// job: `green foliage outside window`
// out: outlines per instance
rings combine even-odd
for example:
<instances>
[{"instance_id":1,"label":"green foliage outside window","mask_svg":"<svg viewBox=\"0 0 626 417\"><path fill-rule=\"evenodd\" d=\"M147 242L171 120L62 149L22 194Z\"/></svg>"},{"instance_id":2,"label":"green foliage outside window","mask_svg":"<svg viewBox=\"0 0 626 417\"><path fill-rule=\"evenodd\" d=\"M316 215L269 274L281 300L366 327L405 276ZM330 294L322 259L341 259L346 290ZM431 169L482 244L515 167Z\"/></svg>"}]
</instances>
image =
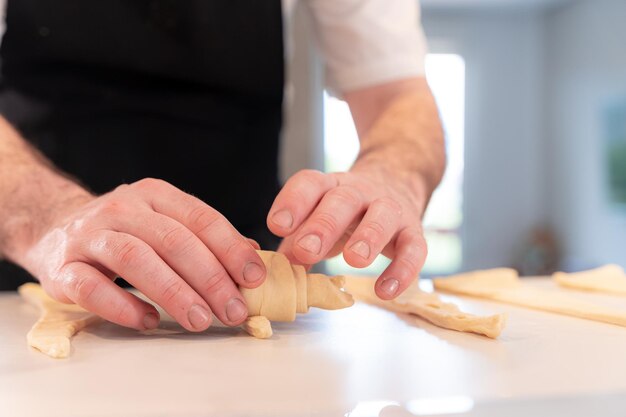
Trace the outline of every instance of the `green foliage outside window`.
<instances>
[{"instance_id":1,"label":"green foliage outside window","mask_svg":"<svg viewBox=\"0 0 626 417\"><path fill-rule=\"evenodd\" d=\"M608 182L609 190L609 194L611 202L621 205L626 205L626 102L622 101L609 107L606 111L607 141Z\"/></svg>"}]
</instances>

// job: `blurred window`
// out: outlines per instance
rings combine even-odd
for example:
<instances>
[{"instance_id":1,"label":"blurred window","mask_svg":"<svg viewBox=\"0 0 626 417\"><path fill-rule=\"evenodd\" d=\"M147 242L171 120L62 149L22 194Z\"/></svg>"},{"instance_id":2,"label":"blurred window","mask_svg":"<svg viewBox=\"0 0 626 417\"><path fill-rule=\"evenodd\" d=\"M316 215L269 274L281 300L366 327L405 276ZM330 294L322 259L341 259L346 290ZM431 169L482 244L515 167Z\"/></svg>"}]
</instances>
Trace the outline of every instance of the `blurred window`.
<instances>
[{"instance_id":1,"label":"blurred window","mask_svg":"<svg viewBox=\"0 0 626 417\"><path fill-rule=\"evenodd\" d=\"M464 161L464 111L465 89L465 62L459 54L428 54L426 61L426 72L428 81L439 107L446 135L446 146L448 166L442 182L433 195L424 219L425 234L429 247L429 255L422 274L424 276L455 273L462 267L462 245L459 231L463 220L462 205L462 192ZM324 132L325 172L343 171L348 170L357 155L359 147L358 138L347 104L324 93ZM330 274L346 274L351 273L379 275L390 261L381 256L368 268L357 270L348 266L341 255L327 261L326 268Z\"/></svg>"}]
</instances>

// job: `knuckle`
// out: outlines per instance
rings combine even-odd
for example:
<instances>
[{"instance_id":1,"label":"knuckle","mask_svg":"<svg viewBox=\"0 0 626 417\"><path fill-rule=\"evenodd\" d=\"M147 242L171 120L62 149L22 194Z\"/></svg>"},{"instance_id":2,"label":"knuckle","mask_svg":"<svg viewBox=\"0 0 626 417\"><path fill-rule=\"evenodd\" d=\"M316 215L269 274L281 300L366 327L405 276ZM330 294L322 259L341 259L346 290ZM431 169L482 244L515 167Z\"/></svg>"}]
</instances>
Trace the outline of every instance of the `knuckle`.
<instances>
[{"instance_id":1,"label":"knuckle","mask_svg":"<svg viewBox=\"0 0 626 417\"><path fill-rule=\"evenodd\" d=\"M145 256L146 250L140 247L141 246L132 241L129 240L122 243L115 249L114 253L118 261L122 268L131 268L141 259Z\"/></svg>"},{"instance_id":2,"label":"knuckle","mask_svg":"<svg viewBox=\"0 0 626 417\"><path fill-rule=\"evenodd\" d=\"M402 207L400 203L389 197L386 196L375 199L372 204L380 207L384 210L391 212L398 217L402 215Z\"/></svg>"},{"instance_id":3,"label":"knuckle","mask_svg":"<svg viewBox=\"0 0 626 417\"><path fill-rule=\"evenodd\" d=\"M420 234L416 234L413 240L405 246L402 254L398 259L398 263L403 267L409 270L414 275L418 273L427 255L428 251L426 241Z\"/></svg>"},{"instance_id":4,"label":"knuckle","mask_svg":"<svg viewBox=\"0 0 626 417\"><path fill-rule=\"evenodd\" d=\"M151 190L160 189L166 186L167 184L166 182L160 179L153 178L147 177L133 183L132 186L136 188L147 190Z\"/></svg>"},{"instance_id":5,"label":"knuckle","mask_svg":"<svg viewBox=\"0 0 626 417\"><path fill-rule=\"evenodd\" d=\"M312 222L316 229L320 229L327 234L332 234L337 231L338 227L338 222L336 218L331 213L323 212L316 215Z\"/></svg>"},{"instance_id":6,"label":"knuckle","mask_svg":"<svg viewBox=\"0 0 626 417\"><path fill-rule=\"evenodd\" d=\"M306 187L298 186L296 187L286 188L282 195L284 205L285 204L293 204L294 202L298 203L309 200L311 195L310 190L307 190Z\"/></svg>"},{"instance_id":7,"label":"knuckle","mask_svg":"<svg viewBox=\"0 0 626 417\"><path fill-rule=\"evenodd\" d=\"M419 261L415 258L406 256L398 258L398 266L408 272L410 277L414 277L418 274L419 270Z\"/></svg>"},{"instance_id":8,"label":"knuckle","mask_svg":"<svg viewBox=\"0 0 626 417\"><path fill-rule=\"evenodd\" d=\"M188 221L190 226L194 232L199 233L203 232L217 225L221 220L221 216L215 211L203 206L199 206L194 208L189 212L188 217Z\"/></svg>"},{"instance_id":9,"label":"knuckle","mask_svg":"<svg viewBox=\"0 0 626 417\"><path fill-rule=\"evenodd\" d=\"M325 174L320 171L311 169L305 169L298 172L294 177L298 179L310 182L313 184L319 184L324 180Z\"/></svg>"},{"instance_id":10,"label":"knuckle","mask_svg":"<svg viewBox=\"0 0 626 417\"><path fill-rule=\"evenodd\" d=\"M161 300L165 303L170 303L182 293L183 289L183 285L178 281L174 280L174 281L170 282L159 290L159 296Z\"/></svg>"},{"instance_id":11,"label":"knuckle","mask_svg":"<svg viewBox=\"0 0 626 417\"><path fill-rule=\"evenodd\" d=\"M347 205L354 208L362 206L362 200L360 192L354 188L350 186L339 186L327 192L327 195L335 200L339 200L342 204Z\"/></svg>"},{"instance_id":12,"label":"knuckle","mask_svg":"<svg viewBox=\"0 0 626 417\"><path fill-rule=\"evenodd\" d=\"M119 185L110 193L109 194L124 192L128 190L130 186L130 184L128 184L124 183Z\"/></svg>"},{"instance_id":13,"label":"knuckle","mask_svg":"<svg viewBox=\"0 0 626 417\"><path fill-rule=\"evenodd\" d=\"M90 222L85 220L84 218L79 218L75 219L72 219L68 225L64 228L67 234L69 240L73 242L77 240L78 236L82 235L90 230Z\"/></svg>"},{"instance_id":14,"label":"knuckle","mask_svg":"<svg viewBox=\"0 0 626 417\"><path fill-rule=\"evenodd\" d=\"M160 240L162 248L167 252L172 253L181 253L187 251L193 242L191 234L187 232L181 227L174 227L174 228L167 230L162 236Z\"/></svg>"},{"instance_id":15,"label":"knuckle","mask_svg":"<svg viewBox=\"0 0 626 417\"><path fill-rule=\"evenodd\" d=\"M202 286L205 294L210 294L218 291L226 285L230 279L226 272L220 269L216 269L208 274L208 277L205 281Z\"/></svg>"},{"instance_id":16,"label":"knuckle","mask_svg":"<svg viewBox=\"0 0 626 417\"><path fill-rule=\"evenodd\" d=\"M386 229L384 225L378 221L374 220L368 220L363 225L363 235L367 238L373 240L380 239L385 235Z\"/></svg>"},{"instance_id":17,"label":"knuckle","mask_svg":"<svg viewBox=\"0 0 626 417\"><path fill-rule=\"evenodd\" d=\"M317 189L324 188L326 181L326 174L316 170L307 169L300 171L293 177L291 181L295 188L306 195L312 189Z\"/></svg>"},{"instance_id":18,"label":"knuckle","mask_svg":"<svg viewBox=\"0 0 626 417\"><path fill-rule=\"evenodd\" d=\"M68 293L73 295L75 302L79 304L90 301L100 285L99 280L84 278L86 277L80 277L75 274L68 274L67 278L64 281L64 285Z\"/></svg>"},{"instance_id":19,"label":"knuckle","mask_svg":"<svg viewBox=\"0 0 626 417\"><path fill-rule=\"evenodd\" d=\"M94 252L100 254L104 256L109 256L114 255L117 247L115 240L110 238L110 236L96 236L90 240L89 245L90 249Z\"/></svg>"},{"instance_id":20,"label":"knuckle","mask_svg":"<svg viewBox=\"0 0 626 417\"><path fill-rule=\"evenodd\" d=\"M66 293L62 278L58 276L53 276L49 279L40 281L44 291L48 294L54 299L60 302L65 303L73 303Z\"/></svg>"},{"instance_id":21,"label":"knuckle","mask_svg":"<svg viewBox=\"0 0 626 417\"><path fill-rule=\"evenodd\" d=\"M116 314L116 323L134 323L136 315L130 304L126 303L122 303L121 306L118 306Z\"/></svg>"},{"instance_id":22,"label":"knuckle","mask_svg":"<svg viewBox=\"0 0 626 417\"><path fill-rule=\"evenodd\" d=\"M100 217L119 217L124 215L126 211L125 203L124 203L118 199L112 199L106 199L100 203L96 210L96 215Z\"/></svg>"},{"instance_id":23,"label":"knuckle","mask_svg":"<svg viewBox=\"0 0 626 417\"><path fill-rule=\"evenodd\" d=\"M233 258L237 259L241 257L242 252L249 248L249 244L247 242L237 239L233 239L224 246L226 247L225 254L226 257L229 258L233 257Z\"/></svg>"}]
</instances>

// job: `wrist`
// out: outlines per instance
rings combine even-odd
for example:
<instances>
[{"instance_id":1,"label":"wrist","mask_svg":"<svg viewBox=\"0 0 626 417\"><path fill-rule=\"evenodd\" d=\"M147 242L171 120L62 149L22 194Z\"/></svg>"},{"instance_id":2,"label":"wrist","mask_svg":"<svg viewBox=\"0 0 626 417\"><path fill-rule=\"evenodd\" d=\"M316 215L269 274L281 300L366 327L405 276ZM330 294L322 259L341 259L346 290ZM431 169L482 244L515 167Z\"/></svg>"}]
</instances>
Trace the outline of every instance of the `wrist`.
<instances>
[{"instance_id":1,"label":"wrist","mask_svg":"<svg viewBox=\"0 0 626 417\"><path fill-rule=\"evenodd\" d=\"M421 217L424 213L433 190L422 171L413 167L388 163L394 159L385 158L359 157L355 162L350 171L352 173L365 176L386 186L400 188L405 197L409 198L415 208Z\"/></svg>"},{"instance_id":2,"label":"wrist","mask_svg":"<svg viewBox=\"0 0 626 417\"><path fill-rule=\"evenodd\" d=\"M431 195L442 179L446 163L444 136L434 99L424 79L405 89L403 94L396 94L393 100L378 113L376 120L370 128L360 136L361 149L354 167L355 171L380 170L406 187L406 191L418 201L422 214Z\"/></svg>"},{"instance_id":3,"label":"wrist","mask_svg":"<svg viewBox=\"0 0 626 417\"><path fill-rule=\"evenodd\" d=\"M43 166L32 166L20 171L19 183L14 184L12 192L7 195L7 203L1 211L4 220L0 225L0 256L23 266L27 253L42 237L65 217L96 197L74 182Z\"/></svg>"}]
</instances>

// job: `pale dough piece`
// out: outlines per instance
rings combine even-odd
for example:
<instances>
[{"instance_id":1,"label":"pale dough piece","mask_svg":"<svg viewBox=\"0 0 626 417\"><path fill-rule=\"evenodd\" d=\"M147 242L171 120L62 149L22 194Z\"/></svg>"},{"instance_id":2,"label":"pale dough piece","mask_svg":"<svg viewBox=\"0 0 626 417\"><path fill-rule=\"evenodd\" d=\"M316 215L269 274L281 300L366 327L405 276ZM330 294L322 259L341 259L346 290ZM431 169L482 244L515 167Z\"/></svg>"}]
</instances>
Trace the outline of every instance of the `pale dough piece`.
<instances>
[{"instance_id":1,"label":"pale dough piece","mask_svg":"<svg viewBox=\"0 0 626 417\"><path fill-rule=\"evenodd\" d=\"M345 308L353 305L354 301L351 295L342 290L344 282L343 277L331 277L321 274L307 274L303 266L291 264L285 255L275 252L258 250L257 252L265 264L267 272L265 282L255 289L240 288L241 293L246 301L248 308L249 317L242 325L243 329L251 335L258 338L268 338L272 336L272 330L270 321L295 321L297 313L307 313L310 306L330 310Z\"/></svg>"},{"instance_id":2,"label":"pale dough piece","mask_svg":"<svg viewBox=\"0 0 626 417\"><path fill-rule=\"evenodd\" d=\"M321 274L307 274L303 266L291 265L287 258L282 254L269 251L257 251L264 263L267 271L265 282L255 289L239 288L246 302L250 316L263 316L273 321L294 321L297 313L307 313L310 306L330 310L345 308L351 306L354 302L350 294L342 291L343 277L331 277Z\"/></svg>"},{"instance_id":3,"label":"pale dough piece","mask_svg":"<svg viewBox=\"0 0 626 417\"><path fill-rule=\"evenodd\" d=\"M306 275L306 279L307 307L315 307L327 310L334 310L341 309L352 306L354 303L353 297L349 292L341 291L341 288L345 288L345 276L336 276L330 277L326 275L322 274L311 273Z\"/></svg>"},{"instance_id":4,"label":"pale dough piece","mask_svg":"<svg viewBox=\"0 0 626 417\"><path fill-rule=\"evenodd\" d=\"M266 266L266 278L263 284L253 289L239 288L246 302L250 316L264 316L273 321L294 321L296 317L297 299L298 298L295 274L288 260L284 255L268 251L257 251Z\"/></svg>"},{"instance_id":5,"label":"pale dough piece","mask_svg":"<svg viewBox=\"0 0 626 417\"><path fill-rule=\"evenodd\" d=\"M536 288L521 282L515 270L504 268L482 271L477 271L445 278L439 278L433 279L434 287L438 290L464 295L483 298L534 309L591 320L626 326L626 311L614 309L582 301L558 292Z\"/></svg>"},{"instance_id":6,"label":"pale dough piece","mask_svg":"<svg viewBox=\"0 0 626 417\"><path fill-rule=\"evenodd\" d=\"M462 312L455 304L442 302L436 294L424 292L415 284L394 300L381 300L375 293L374 288L375 280L371 278L350 276L346 278L345 288L358 300L384 308L395 312L416 315L440 327L457 331L468 332L484 335L491 338L497 338L505 327L506 321L506 314L500 314L489 316L477 316Z\"/></svg>"},{"instance_id":7,"label":"pale dough piece","mask_svg":"<svg viewBox=\"0 0 626 417\"><path fill-rule=\"evenodd\" d=\"M88 325L101 320L98 316L88 312L79 306L72 304L65 304L55 301L47 295L40 285L32 283L28 283L19 287L18 291L23 298L31 304L39 308L41 314L39 319L33 326L27 335L28 345L53 358L65 358L69 356L71 349L70 341L73 335Z\"/></svg>"},{"instance_id":8,"label":"pale dough piece","mask_svg":"<svg viewBox=\"0 0 626 417\"><path fill-rule=\"evenodd\" d=\"M622 295L626 295L626 275L621 267L613 264L609 264L595 269L574 273L555 272L552 276L555 282L564 287L582 290L603 292Z\"/></svg>"},{"instance_id":9,"label":"pale dough piece","mask_svg":"<svg viewBox=\"0 0 626 417\"><path fill-rule=\"evenodd\" d=\"M262 339L266 339L271 337L273 333L270 321L266 317L262 316L249 316L246 320L241 326L247 333L256 338Z\"/></svg>"}]
</instances>

